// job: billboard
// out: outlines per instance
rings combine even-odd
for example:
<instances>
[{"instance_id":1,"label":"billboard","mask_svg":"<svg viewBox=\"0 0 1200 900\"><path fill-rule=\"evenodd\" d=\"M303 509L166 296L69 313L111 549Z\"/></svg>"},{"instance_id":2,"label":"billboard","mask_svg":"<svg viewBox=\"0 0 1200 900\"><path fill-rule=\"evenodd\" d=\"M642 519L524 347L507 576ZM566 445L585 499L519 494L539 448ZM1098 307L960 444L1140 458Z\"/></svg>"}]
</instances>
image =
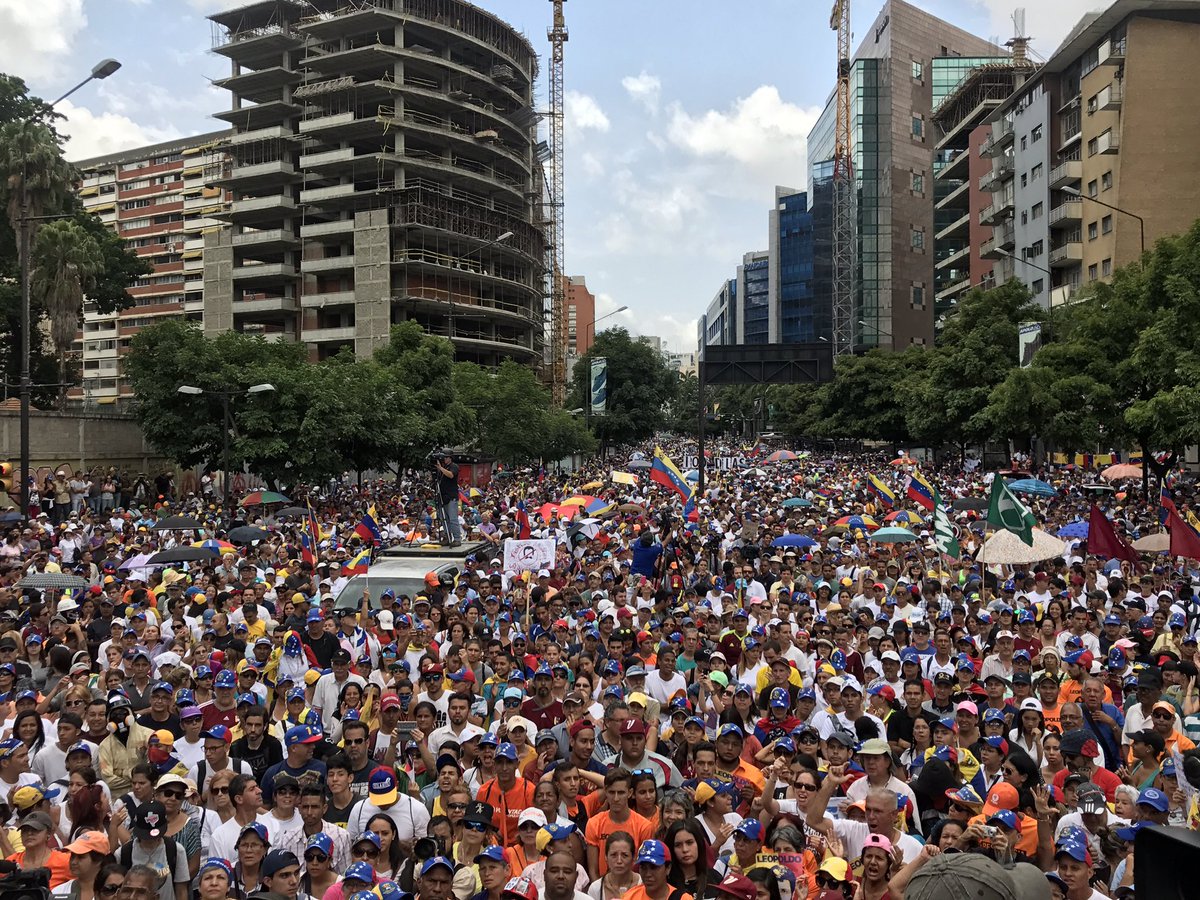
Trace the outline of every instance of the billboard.
<instances>
[{"instance_id":1,"label":"billboard","mask_svg":"<svg viewBox=\"0 0 1200 900\"><path fill-rule=\"evenodd\" d=\"M604 415L606 411L607 393L607 359L603 357L592 357L591 362L590 387L590 410L592 415Z\"/></svg>"},{"instance_id":2,"label":"billboard","mask_svg":"<svg viewBox=\"0 0 1200 900\"><path fill-rule=\"evenodd\" d=\"M1025 368L1031 365L1034 356L1041 346L1042 342L1042 323L1025 323L1020 326L1018 346L1019 350L1019 367Z\"/></svg>"}]
</instances>

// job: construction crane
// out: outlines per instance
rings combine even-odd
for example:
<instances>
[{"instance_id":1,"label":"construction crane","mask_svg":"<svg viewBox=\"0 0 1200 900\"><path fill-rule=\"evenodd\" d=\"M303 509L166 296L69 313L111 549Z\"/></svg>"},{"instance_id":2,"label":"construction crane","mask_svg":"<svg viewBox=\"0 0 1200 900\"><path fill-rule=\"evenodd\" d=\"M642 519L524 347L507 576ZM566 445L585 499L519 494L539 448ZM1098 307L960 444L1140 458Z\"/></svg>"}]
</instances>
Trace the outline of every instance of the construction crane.
<instances>
[{"instance_id":1,"label":"construction crane","mask_svg":"<svg viewBox=\"0 0 1200 900\"><path fill-rule=\"evenodd\" d=\"M832 190L833 208L833 252L832 343L835 356L852 352L854 343L856 234L856 218L851 129L850 83L851 55L850 0L834 0L829 27L837 32L838 56L838 69L836 103L836 135Z\"/></svg>"},{"instance_id":2,"label":"construction crane","mask_svg":"<svg viewBox=\"0 0 1200 900\"><path fill-rule=\"evenodd\" d=\"M550 86L551 172L550 184L552 265L551 270L551 375L552 401L560 408L565 402L567 378L566 355L568 332L565 309L565 275L564 178L564 45L569 36L564 17L563 0L551 0L553 7L553 23L546 33L552 46L551 63L549 75Z\"/></svg>"}]
</instances>

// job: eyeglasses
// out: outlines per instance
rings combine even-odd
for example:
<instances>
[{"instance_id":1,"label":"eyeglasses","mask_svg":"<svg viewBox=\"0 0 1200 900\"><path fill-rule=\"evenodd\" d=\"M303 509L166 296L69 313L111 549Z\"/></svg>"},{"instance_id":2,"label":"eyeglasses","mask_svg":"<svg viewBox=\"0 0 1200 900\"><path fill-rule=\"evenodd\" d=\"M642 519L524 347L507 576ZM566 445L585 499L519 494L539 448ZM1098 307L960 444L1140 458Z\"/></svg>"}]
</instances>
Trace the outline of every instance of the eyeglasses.
<instances>
[{"instance_id":1,"label":"eyeglasses","mask_svg":"<svg viewBox=\"0 0 1200 900\"><path fill-rule=\"evenodd\" d=\"M324 863L329 860L329 856L318 852L305 853L304 858L305 862L309 863L316 862Z\"/></svg>"},{"instance_id":2,"label":"eyeglasses","mask_svg":"<svg viewBox=\"0 0 1200 900\"><path fill-rule=\"evenodd\" d=\"M112 883L106 883L99 888L100 892L105 895L110 896L114 895L120 891L122 886L122 882L116 882Z\"/></svg>"},{"instance_id":3,"label":"eyeglasses","mask_svg":"<svg viewBox=\"0 0 1200 900\"><path fill-rule=\"evenodd\" d=\"M355 739L343 739L344 745L349 746L355 746L367 743L366 742L366 738L359 738Z\"/></svg>"},{"instance_id":4,"label":"eyeglasses","mask_svg":"<svg viewBox=\"0 0 1200 900\"><path fill-rule=\"evenodd\" d=\"M842 882L839 880L827 875L818 874L816 879L819 886L826 888L836 888L840 886Z\"/></svg>"},{"instance_id":5,"label":"eyeglasses","mask_svg":"<svg viewBox=\"0 0 1200 900\"><path fill-rule=\"evenodd\" d=\"M521 700L504 700L504 708L518 708L521 704Z\"/></svg>"},{"instance_id":6,"label":"eyeglasses","mask_svg":"<svg viewBox=\"0 0 1200 900\"><path fill-rule=\"evenodd\" d=\"M229 788L227 786L223 787L214 787L209 788L210 792L214 794L226 794L229 792Z\"/></svg>"},{"instance_id":7,"label":"eyeglasses","mask_svg":"<svg viewBox=\"0 0 1200 900\"><path fill-rule=\"evenodd\" d=\"M451 803L447 804L447 808L452 811L463 811L467 808L467 804L463 803Z\"/></svg>"},{"instance_id":8,"label":"eyeglasses","mask_svg":"<svg viewBox=\"0 0 1200 900\"><path fill-rule=\"evenodd\" d=\"M1152 712L1152 718L1160 720L1174 720L1175 716L1173 713L1161 712Z\"/></svg>"},{"instance_id":9,"label":"eyeglasses","mask_svg":"<svg viewBox=\"0 0 1200 900\"><path fill-rule=\"evenodd\" d=\"M182 800L186 792L161 789L158 792L164 797L178 800Z\"/></svg>"},{"instance_id":10,"label":"eyeglasses","mask_svg":"<svg viewBox=\"0 0 1200 900\"><path fill-rule=\"evenodd\" d=\"M631 774L635 776L639 776L648 775L653 776L655 772L651 769L647 768L642 768L638 769L632 770Z\"/></svg>"},{"instance_id":11,"label":"eyeglasses","mask_svg":"<svg viewBox=\"0 0 1200 900\"><path fill-rule=\"evenodd\" d=\"M87 703L83 700L72 700L64 702L64 706L67 707L83 706Z\"/></svg>"},{"instance_id":12,"label":"eyeglasses","mask_svg":"<svg viewBox=\"0 0 1200 900\"><path fill-rule=\"evenodd\" d=\"M818 790L818 785L811 783L796 782L794 786L796 790L814 791Z\"/></svg>"}]
</instances>

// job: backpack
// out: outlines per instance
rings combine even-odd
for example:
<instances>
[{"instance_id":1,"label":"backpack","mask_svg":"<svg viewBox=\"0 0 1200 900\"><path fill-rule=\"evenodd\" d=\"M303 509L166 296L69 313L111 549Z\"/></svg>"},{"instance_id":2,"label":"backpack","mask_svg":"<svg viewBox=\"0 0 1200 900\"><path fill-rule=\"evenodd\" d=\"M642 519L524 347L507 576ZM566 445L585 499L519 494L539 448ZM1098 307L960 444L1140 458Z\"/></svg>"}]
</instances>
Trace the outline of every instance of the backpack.
<instances>
[{"instance_id":1,"label":"backpack","mask_svg":"<svg viewBox=\"0 0 1200 900\"><path fill-rule=\"evenodd\" d=\"M177 845L175 840L168 836L163 836L164 848L169 865L172 887L176 881L177 863ZM121 846L117 852L117 861L128 870L133 865L132 856L133 842L131 841Z\"/></svg>"}]
</instances>

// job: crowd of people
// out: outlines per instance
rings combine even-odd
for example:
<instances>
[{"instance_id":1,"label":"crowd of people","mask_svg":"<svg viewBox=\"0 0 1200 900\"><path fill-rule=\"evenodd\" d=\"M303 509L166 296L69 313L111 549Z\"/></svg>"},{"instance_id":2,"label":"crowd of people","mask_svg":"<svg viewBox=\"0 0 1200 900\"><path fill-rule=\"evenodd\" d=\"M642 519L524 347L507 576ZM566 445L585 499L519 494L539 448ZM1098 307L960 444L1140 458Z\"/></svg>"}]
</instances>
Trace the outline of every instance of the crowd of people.
<instances>
[{"instance_id":1,"label":"crowd of people","mask_svg":"<svg viewBox=\"0 0 1200 900\"><path fill-rule=\"evenodd\" d=\"M68 503L11 528L0 547L0 853L23 871L46 868L54 896L79 900L279 897L342 900L415 896L422 900L891 900L972 897L1071 900L1133 896L1137 835L1143 830L1199 827L1200 742L1195 561L1146 554L1138 562L1090 556L1081 526L1096 503L1128 540L1158 530L1161 495L1133 482L1104 485L1085 467L1038 468L1055 494L1027 501L1044 531L1064 534L1057 556L1014 566L976 561L990 530L978 502L949 508L961 558L939 553L929 508L905 490L914 462L865 453L822 456L717 444L703 487L644 447L567 474L505 471L471 491L447 457L429 472L358 486L334 483L307 490L304 517L261 506L244 514L254 539L235 543L220 500L205 492L176 497L169 477L134 505ZM458 575L430 571L420 592L351 596L347 586L361 549L434 541L440 532L465 555ZM986 498L995 473L956 462L919 466L945 502ZM504 571L505 540L554 539L556 563L535 572ZM212 548L211 559L160 566L151 554L191 546ZM1172 472L1168 494L1186 512L1194 488ZM876 541L881 526L907 529L911 539ZM683 460L696 449L678 441L665 454Z\"/></svg>"}]
</instances>

